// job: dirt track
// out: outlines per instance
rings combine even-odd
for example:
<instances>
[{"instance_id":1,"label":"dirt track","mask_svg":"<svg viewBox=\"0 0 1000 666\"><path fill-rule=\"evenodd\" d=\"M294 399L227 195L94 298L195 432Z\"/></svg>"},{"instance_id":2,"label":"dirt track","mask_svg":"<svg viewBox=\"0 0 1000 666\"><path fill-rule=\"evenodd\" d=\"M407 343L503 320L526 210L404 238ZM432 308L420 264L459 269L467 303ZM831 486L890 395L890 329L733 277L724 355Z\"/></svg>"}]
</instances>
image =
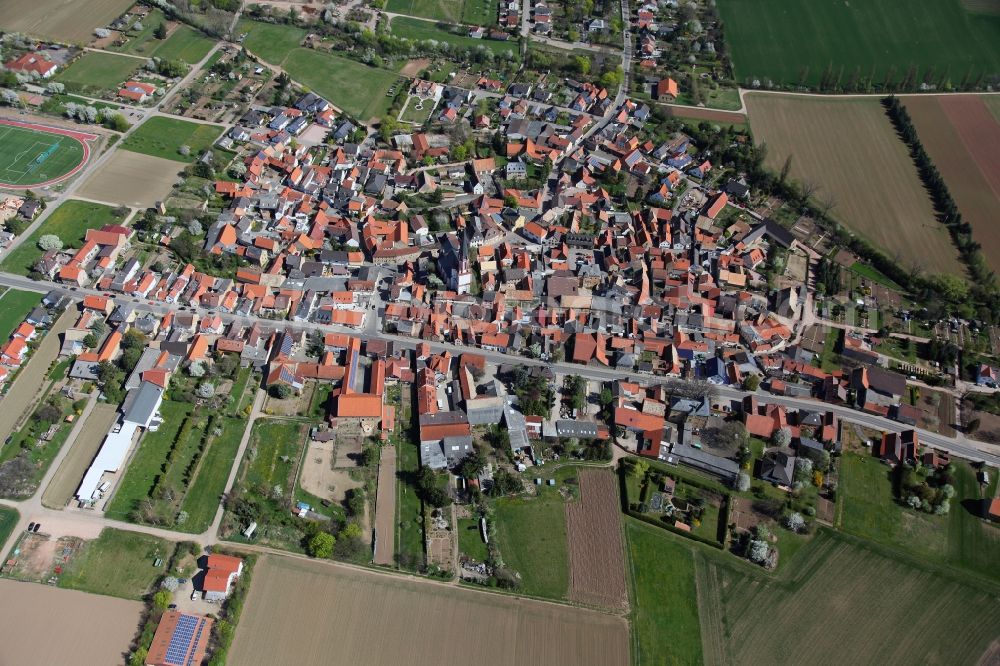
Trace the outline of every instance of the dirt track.
<instances>
[{"instance_id":1,"label":"dirt track","mask_svg":"<svg viewBox=\"0 0 1000 666\"><path fill-rule=\"evenodd\" d=\"M621 524L615 475L609 470L581 470L580 477L580 500L566 504L567 538L569 548L570 576L569 598L575 601L621 611L627 607L624 554L621 537Z\"/></svg>"},{"instance_id":2,"label":"dirt track","mask_svg":"<svg viewBox=\"0 0 1000 666\"><path fill-rule=\"evenodd\" d=\"M47 374L51 364L57 357L61 344L60 335L74 323L77 315L75 308L70 308L61 316L46 334L38 348L18 375L14 383L0 401L0 442L13 433L25 412L34 407L38 393L48 384Z\"/></svg>"},{"instance_id":3,"label":"dirt track","mask_svg":"<svg viewBox=\"0 0 1000 666\"><path fill-rule=\"evenodd\" d=\"M375 516L376 543L375 564L392 566L394 562L395 507L396 503L395 489L396 473L396 454L394 446L382 447L378 475Z\"/></svg>"},{"instance_id":4,"label":"dirt track","mask_svg":"<svg viewBox=\"0 0 1000 666\"><path fill-rule=\"evenodd\" d=\"M230 663L246 666L280 663L338 665L395 666L407 664L518 666L528 663L550 666L624 666L629 663L628 629L624 620L598 612L470 590L440 583L412 580L394 575L364 572L330 564L283 557L262 556L255 569L251 588L229 657Z\"/></svg>"},{"instance_id":5,"label":"dirt track","mask_svg":"<svg viewBox=\"0 0 1000 666\"><path fill-rule=\"evenodd\" d=\"M71 499L89 465L96 455L105 437L117 417L117 405L104 403L96 404L75 441L69 441L64 445L71 447L69 452L43 493L42 498L43 505L51 508L62 509Z\"/></svg>"},{"instance_id":6,"label":"dirt track","mask_svg":"<svg viewBox=\"0 0 1000 666\"><path fill-rule=\"evenodd\" d=\"M0 580L0 626L4 629L0 644L0 664L123 664L131 639L136 633L142 608L140 603L111 597L55 588L46 585Z\"/></svg>"}]
</instances>

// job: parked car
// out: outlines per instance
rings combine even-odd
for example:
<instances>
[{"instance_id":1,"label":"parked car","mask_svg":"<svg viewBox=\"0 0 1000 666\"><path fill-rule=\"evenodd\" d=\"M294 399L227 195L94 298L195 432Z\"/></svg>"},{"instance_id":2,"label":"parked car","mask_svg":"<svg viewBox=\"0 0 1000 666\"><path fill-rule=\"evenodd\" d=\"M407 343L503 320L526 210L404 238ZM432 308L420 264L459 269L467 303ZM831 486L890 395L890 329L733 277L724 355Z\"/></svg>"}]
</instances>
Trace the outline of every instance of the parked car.
<instances>
[{"instance_id":1,"label":"parked car","mask_svg":"<svg viewBox=\"0 0 1000 666\"><path fill-rule=\"evenodd\" d=\"M38 533L39 530L41 525L40 523L36 523L35 522L34 527L32 530L33 533Z\"/></svg>"},{"instance_id":2,"label":"parked car","mask_svg":"<svg viewBox=\"0 0 1000 666\"><path fill-rule=\"evenodd\" d=\"M192 602L193 601L197 600L198 596L198 590L193 590L190 598Z\"/></svg>"},{"instance_id":3,"label":"parked car","mask_svg":"<svg viewBox=\"0 0 1000 666\"><path fill-rule=\"evenodd\" d=\"M28 532L32 532L33 528L35 527L35 523L34 522L30 522L26 530Z\"/></svg>"}]
</instances>

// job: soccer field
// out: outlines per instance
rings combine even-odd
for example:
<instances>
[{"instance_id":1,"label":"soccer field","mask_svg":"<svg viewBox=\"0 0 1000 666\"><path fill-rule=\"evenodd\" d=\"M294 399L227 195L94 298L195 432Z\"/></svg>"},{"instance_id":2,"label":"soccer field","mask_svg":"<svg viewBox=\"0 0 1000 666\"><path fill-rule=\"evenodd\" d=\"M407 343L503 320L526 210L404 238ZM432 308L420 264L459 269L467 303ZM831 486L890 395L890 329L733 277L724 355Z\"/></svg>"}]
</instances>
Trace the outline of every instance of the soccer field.
<instances>
[{"instance_id":1,"label":"soccer field","mask_svg":"<svg viewBox=\"0 0 1000 666\"><path fill-rule=\"evenodd\" d=\"M84 161L88 150L82 141L76 137L57 133L0 123L0 145L4 146L0 154L0 186L22 188L46 184L68 174Z\"/></svg>"}]
</instances>

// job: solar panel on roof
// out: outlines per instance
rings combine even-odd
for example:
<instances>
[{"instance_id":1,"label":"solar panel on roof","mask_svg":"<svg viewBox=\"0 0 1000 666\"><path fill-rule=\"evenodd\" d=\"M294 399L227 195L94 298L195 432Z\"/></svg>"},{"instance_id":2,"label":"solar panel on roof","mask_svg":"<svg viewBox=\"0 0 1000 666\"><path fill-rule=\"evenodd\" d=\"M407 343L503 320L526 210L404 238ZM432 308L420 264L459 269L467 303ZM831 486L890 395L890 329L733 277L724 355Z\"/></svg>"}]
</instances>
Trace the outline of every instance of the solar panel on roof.
<instances>
[{"instance_id":1,"label":"solar panel on roof","mask_svg":"<svg viewBox=\"0 0 1000 666\"><path fill-rule=\"evenodd\" d=\"M199 627L203 622L201 618L185 615L181 615L178 620L167 649L165 659L166 663L181 666L190 663L189 654L196 629L201 633Z\"/></svg>"}]
</instances>

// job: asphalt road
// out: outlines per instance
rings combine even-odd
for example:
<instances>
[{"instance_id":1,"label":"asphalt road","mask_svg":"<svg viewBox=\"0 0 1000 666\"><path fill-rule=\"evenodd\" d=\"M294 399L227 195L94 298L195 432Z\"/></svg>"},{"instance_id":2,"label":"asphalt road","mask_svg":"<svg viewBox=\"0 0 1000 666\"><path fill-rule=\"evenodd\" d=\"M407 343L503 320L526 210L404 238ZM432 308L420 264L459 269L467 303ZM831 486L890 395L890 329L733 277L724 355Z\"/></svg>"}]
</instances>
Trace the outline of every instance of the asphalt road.
<instances>
[{"instance_id":1,"label":"asphalt road","mask_svg":"<svg viewBox=\"0 0 1000 666\"><path fill-rule=\"evenodd\" d=\"M218 314L226 324L233 322L246 326L258 323L268 327L280 327L295 330L347 333L365 340L373 339L391 341L400 348L413 349L418 344L426 342L434 352L449 351L455 354L469 352L481 355L493 364L545 365L562 374L576 374L587 378L605 381L628 380L646 384L672 380L647 374L562 362L558 363L449 343L427 341L381 332L370 323L360 330L340 326L322 325L309 322L279 321L256 317L245 317L198 307L188 307L119 296L115 299L119 302L131 302L138 310L152 312L161 316L170 311L187 310L201 315ZM757 392L758 401L767 404L774 403L796 408L833 411L841 420L878 430L897 432L910 428L910 426L882 417L861 412L846 406L833 404L809 398L783 397ZM1000 465L1000 451L988 444L967 440L962 436L951 438L918 428L921 442L967 459ZM53 290L78 299L86 295L98 295L104 292L85 288L71 289L64 285L43 281L37 281L7 273L0 273L0 285L43 293ZM750 393L730 387L719 386L716 392L721 399L739 400ZM373 312L368 312L367 321L374 322Z\"/></svg>"}]
</instances>

